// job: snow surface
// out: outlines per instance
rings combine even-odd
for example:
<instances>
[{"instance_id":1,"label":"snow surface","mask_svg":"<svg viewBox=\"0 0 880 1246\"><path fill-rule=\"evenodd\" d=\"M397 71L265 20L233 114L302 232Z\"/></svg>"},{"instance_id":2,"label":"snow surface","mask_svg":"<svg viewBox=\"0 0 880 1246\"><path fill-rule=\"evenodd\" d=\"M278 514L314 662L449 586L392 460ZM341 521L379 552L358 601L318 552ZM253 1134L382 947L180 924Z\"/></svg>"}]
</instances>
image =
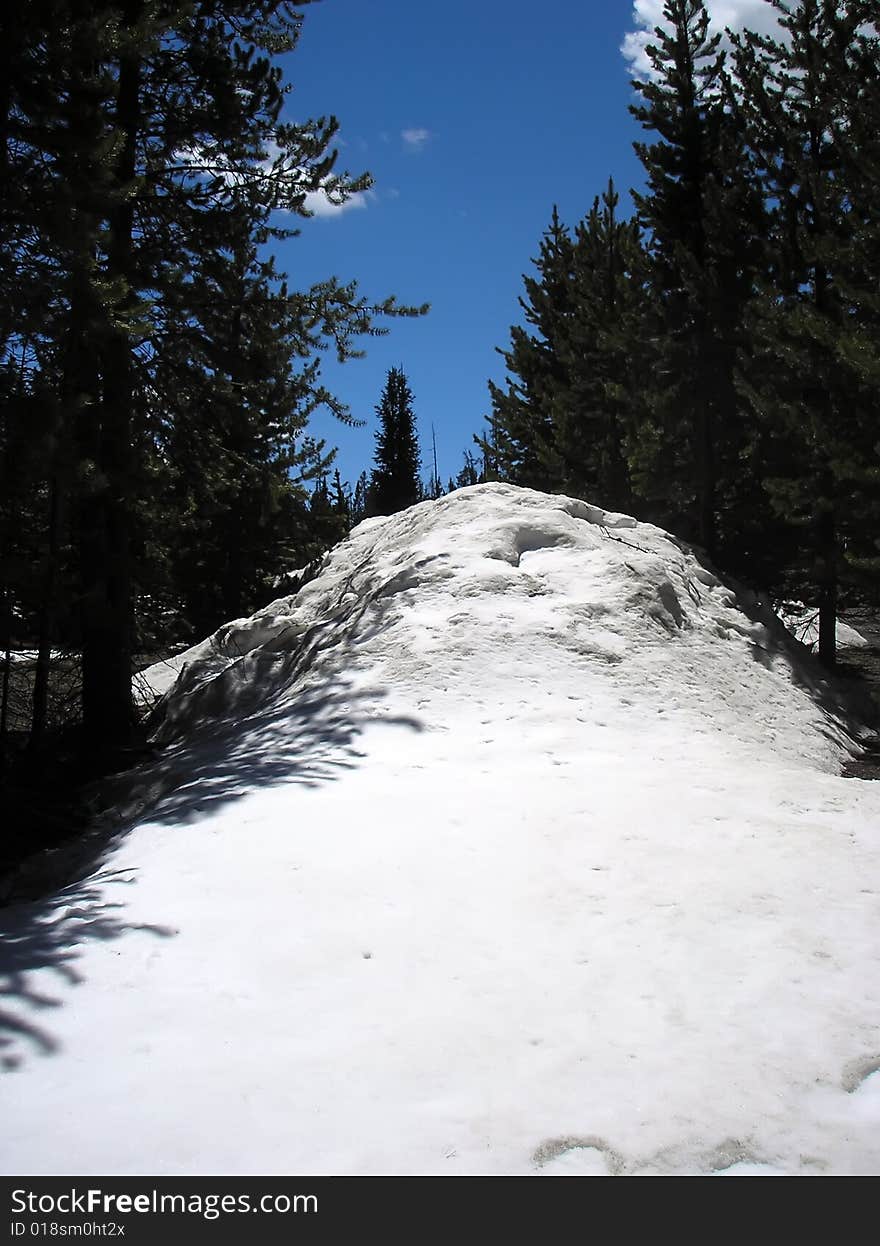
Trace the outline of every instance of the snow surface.
<instances>
[{"instance_id":1,"label":"snow surface","mask_svg":"<svg viewBox=\"0 0 880 1246\"><path fill-rule=\"evenodd\" d=\"M808 608L796 602L792 607L779 612L786 626L799 641L814 652L818 652L819 630L818 610ZM835 625L836 646L841 649L862 648L869 646L868 640L849 624L838 618Z\"/></svg>"},{"instance_id":2,"label":"snow surface","mask_svg":"<svg viewBox=\"0 0 880 1246\"><path fill-rule=\"evenodd\" d=\"M880 1170L879 784L838 777L856 730L819 668L770 613L735 593L661 530L573 500L492 483L360 525L304 588L186 653L156 719L162 758L131 782L126 830L93 876L46 901L0 912L6 946L0 1046L0 1169L14 1173L854 1174Z\"/></svg>"}]
</instances>

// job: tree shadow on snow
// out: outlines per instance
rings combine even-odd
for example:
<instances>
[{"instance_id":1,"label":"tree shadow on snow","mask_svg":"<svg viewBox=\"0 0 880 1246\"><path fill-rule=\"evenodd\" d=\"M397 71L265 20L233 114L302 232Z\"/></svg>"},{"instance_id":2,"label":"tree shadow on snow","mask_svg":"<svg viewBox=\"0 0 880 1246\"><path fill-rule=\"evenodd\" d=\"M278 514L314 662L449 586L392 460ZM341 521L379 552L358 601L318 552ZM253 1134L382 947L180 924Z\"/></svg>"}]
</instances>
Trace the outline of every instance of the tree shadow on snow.
<instances>
[{"instance_id":1,"label":"tree shadow on snow","mask_svg":"<svg viewBox=\"0 0 880 1246\"><path fill-rule=\"evenodd\" d=\"M370 684L356 683L350 671L360 655L396 619L395 596L415 587L412 574L404 583L398 575L384 581L373 578L356 582L354 572L340 587L337 601L319 622L294 636L285 628L205 680L198 668L182 674L171 694L159 707L155 719L161 756L128 780L129 792L119 791L126 814L163 823L191 822L262 787L290 785L313 788L336 780L359 765L365 756L357 743L367 727L375 725L402 727L419 733L426 725L414 716L390 714L383 704L389 691L376 681L373 666L367 658Z\"/></svg>"},{"instance_id":2,"label":"tree shadow on snow","mask_svg":"<svg viewBox=\"0 0 880 1246\"><path fill-rule=\"evenodd\" d=\"M288 785L313 788L335 780L359 765L365 755L357 744L367 726L378 724L422 731L425 725L415 717L389 714L383 704L388 691L377 684L357 684L349 672L360 651L389 625L396 595L416 587L413 577L355 582L357 568L321 621L296 636L283 630L251 651L223 655L231 664L208 679L196 667L173 696L160 705L156 716L161 750L156 760L102 784L98 802L103 812L72 854L56 864L38 865L15 894L28 902L0 909L0 1071L18 1068L27 1053L49 1055L60 1048L46 1021L83 979L77 967L83 943L116 940L136 930L164 938L177 933L167 927L126 922L124 892L113 889L135 884L132 870L95 872L138 821L185 826L261 787ZM30 900L71 877L78 879L46 899Z\"/></svg>"},{"instance_id":3,"label":"tree shadow on snow","mask_svg":"<svg viewBox=\"0 0 880 1246\"><path fill-rule=\"evenodd\" d=\"M356 690L340 679L332 691L308 690L278 705L266 706L237 722L215 721L168 748L162 758L142 773L127 813L153 822L178 824L196 821L262 787L292 785L313 789L336 780L356 767L366 755L358 746L359 738L368 724L405 727L413 731L424 731L424 724L414 717L382 713L379 707L386 693L376 689Z\"/></svg>"},{"instance_id":4,"label":"tree shadow on snow","mask_svg":"<svg viewBox=\"0 0 880 1246\"><path fill-rule=\"evenodd\" d=\"M744 612L754 621L764 625L761 642L752 641L750 648L752 658L767 669L773 669L778 658L784 658L794 683L805 692L822 712L824 723L818 730L835 744L845 743L854 754L859 754L863 747L861 741L878 726L878 708L868 690L858 682L846 677L843 671L829 671L812 651L793 636L769 607L746 597L739 603Z\"/></svg>"},{"instance_id":5,"label":"tree shadow on snow","mask_svg":"<svg viewBox=\"0 0 880 1246\"><path fill-rule=\"evenodd\" d=\"M65 1002L69 990L85 981L77 966L83 945L92 942L109 942L136 930L164 939L177 933L169 927L124 921L123 895L111 888L132 886L135 882L132 870L98 873L86 881L69 885L50 898L0 910L0 1071L8 1073L19 1069L27 1055L53 1055L61 1046L46 1022Z\"/></svg>"},{"instance_id":6,"label":"tree shadow on snow","mask_svg":"<svg viewBox=\"0 0 880 1246\"><path fill-rule=\"evenodd\" d=\"M848 677L844 670L829 671L819 660L817 655L790 632L765 598L732 577L722 574L700 550L675 539L680 548L689 549L703 564L734 596L737 607L746 621L739 630L749 643L749 651L753 660L768 670L776 670L780 661L787 670L794 684L810 698L821 712L824 721L818 730L835 745L844 745L855 757L863 753L865 739L880 728L880 708L862 681ZM699 586L693 585L694 590L699 601ZM727 627L737 626L729 621Z\"/></svg>"}]
</instances>

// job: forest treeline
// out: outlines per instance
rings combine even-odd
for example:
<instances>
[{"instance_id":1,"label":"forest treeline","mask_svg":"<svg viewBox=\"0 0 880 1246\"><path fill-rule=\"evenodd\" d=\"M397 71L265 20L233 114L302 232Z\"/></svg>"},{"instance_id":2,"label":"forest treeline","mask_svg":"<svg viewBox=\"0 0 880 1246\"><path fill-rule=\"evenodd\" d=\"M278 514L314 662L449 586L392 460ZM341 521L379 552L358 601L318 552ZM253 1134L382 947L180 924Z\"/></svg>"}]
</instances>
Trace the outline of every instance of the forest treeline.
<instances>
[{"instance_id":1,"label":"forest treeline","mask_svg":"<svg viewBox=\"0 0 880 1246\"><path fill-rule=\"evenodd\" d=\"M647 51L652 74L636 84L641 99L631 110L648 134L636 147L646 177L629 220L623 217L611 182L582 221L570 230L554 212L521 300L525 323L512 327L504 385L491 384L492 413L481 445L492 476L544 490L559 490L651 520L704 547L719 567L781 597L801 599L819 610L821 658L830 665L835 656L835 619L840 600L877 600L880 562L880 426L877 413L880 372L880 7L874 0L767 0L778 13L779 36L711 34L703 0L667 0L664 20Z\"/></svg>"},{"instance_id":2,"label":"forest treeline","mask_svg":"<svg viewBox=\"0 0 880 1246\"><path fill-rule=\"evenodd\" d=\"M254 607L283 570L306 562L341 536L340 517L308 483L326 473L331 453L307 433L308 416L321 404L346 421L351 414L320 382L320 351L330 348L342 361L359 353L359 339L386 332L385 318L425 311L363 296L355 284L330 279L303 291L291 289L271 258L274 245L291 236L316 192L338 204L370 185L370 178L336 173L333 117L292 124L285 116L282 59L298 45L302 6L274 0L35 0L5 9L0 20L0 282L0 543L3 573L0 600L0 649L4 654L0 739L7 739L11 650L24 646L38 649L30 743L38 743L47 726L53 652L76 654L81 743L98 765L138 736L132 700L132 659L175 639L197 636Z\"/></svg>"}]
</instances>

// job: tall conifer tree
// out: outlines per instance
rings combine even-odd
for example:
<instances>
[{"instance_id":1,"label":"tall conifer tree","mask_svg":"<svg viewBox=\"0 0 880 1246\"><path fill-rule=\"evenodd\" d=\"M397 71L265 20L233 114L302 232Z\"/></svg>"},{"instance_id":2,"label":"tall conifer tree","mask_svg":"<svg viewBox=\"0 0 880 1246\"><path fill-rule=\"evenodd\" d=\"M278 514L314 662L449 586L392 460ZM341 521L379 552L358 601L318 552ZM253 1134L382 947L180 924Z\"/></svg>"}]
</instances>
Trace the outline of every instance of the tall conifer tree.
<instances>
[{"instance_id":1,"label":"tall conifer tree","mask_svg":"<svg viewBox=\"0 0 880 1246\"><path fill-rule=\"evenodd\" d=\"M747 214L755 205L743 201L739 154L742 146L734 120L724 101L720 36L709 34L709 19L703 0L666 0L663 23L648 50L653 76L636 84L644 102L630 109L638 121L657 136L652 142L634 145L647 173L647 190L634 196L641 223L649 235L654 314L646 336L654 351L647 363L651 418L639 439L636 468L640 492L670 496L686 528L712 554L719 550L723 481L739 463L743 441L736 384L737 349L741 342L744 311L753 284L750 239L756 226Z\"/></svg>"},{"instance_id":2,"label":"tall conifer tree","mask_svg":"<svg viewBox=\"0 0 880 1246\"><path fill-rule=\"evenodd\" d=\"M510 349L500 352L509 371L505 388L490 382L492 405L490 437L477 440L486 457L500 477L536 488L562 491L589 498L611 509L630 509L632 500L625 446L633 428L633 339L642 317L645 294L645 260L638 224L618 217L618 194L612 180L572 235L554 211L536 260L537 276L524 277L526 297L520 299L527 325L512 326Z\"/></svg>"},{"instance_id":3,"label":"tall conifer tree","mask_svg":"<svg viewBox=\"0 0 880 1246\"><path fill-rule=\"evenodd\" d=\"M422 488L419 474L420 456L413 407L413 396L403 369L398 367L389 369L379 403L375 409L380 422L376 434L375 466L371 478L368 507L372 514L389 515L414 504L422 499Z\"/></svg>"},{"instance_id":4,"label":"tall conifer tree","mask_svg":"<svg viewBox=\"0 0 880 1246\"><path fill-rule=\"evenodd\" d=\"M538 276L524 275L525 296L518 299L527 325L513 325L510 331L510 348L498 349L508 373L505 387L489 382L492 407L491 444L483 439L478 443L492 461L494 472L503 479L528 487L550 491L559 485L559 464L555 445L554 406L557 390L564 382L565 370L558 348L564 325L572 319L574 304L574 246L570 232L562 223L554 205L550 224L541 239L538 256L533 261Z\"/></svg>"},{"instance_id":5,"label":"tall conifer tree","mask_svg":"<svg viewBox=\"0 0 880 1246\"><path fill-rule=\"evenodd\" d=\"M640 370L635 346L638 326L644 318L646 265L638 221L621 219L618 213L619 197L612 180L575 231L572 282L573 311L555 347L563 370L553 403L554 445L560 469L560 485L568 493L588 498L609 509L629 511L634 507L626 449L634 428L634 404Z\"/></svg>"},{"instance_id":6,"label":"tall conifer tree","mask_svg":"<svg viewBox=\"0 0 880 1246\"><path fill-rule=\"evenodd\" d=\"M29 397L48 389L56 409L53 444L63 447L69 471L43 474L48 515L66 515L78 569L66 596L76 598L83 663L83 725L88 749L104 755L134 736L130 675L140 550L156 546L151 497L168 448L191 421L190 445L215 446L226 466L215 465L214 515L246 507L249 516L270 514L287 494L285 459L304 454L303 424L313 406L322 401L344 419L348 413L321 384L316 352L333 342L341 359L354 355L357 335L376 332L377 316L416 313L389 299L376 304L334 279L294 295L258 257L260 247L289 233L269 224L276 209L307 217L307 195L320 191L338 204L370 182L334 173L334 118L294 124L282 119L285 91L278 59L297 45L301 17L286 0L226 0L168 5L157 0L49 0L32 5L4 47L7 78L3 85L4 159L18 190L0 192L0 271L13 277L15 314L0 317L2 383ZM250 518L236 529L223 589L228 603L248 596L246 560L262 532L247 534ZM212 285L216 296L231 296L226 324L206 296ZM228 464L238 455L247 460L233 488ZM4 466L18 441L3 435Z\"/></svg>"},{"instance_id":7,"label":"tall conifer tree","mask_svg":"<svg viewBox=\"0 0 880 1246\"><path fill-rule=\"evenodd\" d=\"M737 41L736 64L750 145L771 205L765 283L758 314L761 346L757 356L752 399L788 453L764 472L779 513L802 527L807 558L792 586L819 607L821 657L828 666L835 662L836 624L841 578L848 578L848 549L864 548L865 517L877 514L878 484L875 397L878 380L876 269L876 203L880 187L876 154L878 45L876 6L832 0L805 0L792 7L773 0L785 36L774 39L747 32Z\"/></svg>"}]
</instances>

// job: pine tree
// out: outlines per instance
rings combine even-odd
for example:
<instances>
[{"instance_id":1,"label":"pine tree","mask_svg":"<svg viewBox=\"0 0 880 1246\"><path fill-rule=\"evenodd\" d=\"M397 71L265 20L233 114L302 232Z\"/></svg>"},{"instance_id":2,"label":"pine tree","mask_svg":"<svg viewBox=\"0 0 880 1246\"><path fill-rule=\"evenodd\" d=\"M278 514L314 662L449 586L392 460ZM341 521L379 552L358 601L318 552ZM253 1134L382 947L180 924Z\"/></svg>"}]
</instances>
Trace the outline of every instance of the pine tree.
<instances>
[{"instance_id":1,"label":"pine tree","mask_svg":"<svg viewBox=\"0 0 880 1246\"><path fill-rule=\"evenodd\" d=\"M339 519L341 531L340 535L349 532L351 525L352 495L350 484L343 484L338 468L335 468L332 482L331 495L331 506L334 513Z\"/></svg>"},{"instance_id":2,"label":"pine tree","mask_svg":"<svg viewBox=\"0 0 880 1246\"><path fill-rule=\"evenodd\" d=\"M369 483L366 471L362 472L356 483L352 498L350 513L351 527L357 526L367 515Z\"/></svg>"},{"instance_id":3,"label":"pine tree","mask_svg":"<svg viewBox=\"0 0 880 1246\"><path fill-rule=\"evenodd\" d=\"M485 482L485 476L484 469L474 454L469 450L465 450L463 457L463 466L455 478L450 478L447 490L448 494L457 489L474 485Z\"/></svg>"},{"instance_id":4,"label":"pine tree","mask_svg":"<svg viewBox=\"0 0 880 1246\"><path fill-rule=\"evenodd\" d=\"M266 235L263 210L245 202L239 211L221 216L224 240L207 249L175 291L175 313L168 333L158 346L150 372L155 405L151 415L164 465L159 487L178 536L168 533L168 556L172 585L185 602L185 619L194 635L204 635L222 622L251 612L266 596L278 576L308 560L306 546L310 544L307 484L329 468L331 454L303 433L312 402L307 375L297 370L297 317L272 259L259 252Z\"/></svg>"},{"instance_id":5,"label":"pine tree","mask_svg":"<svg viewBox=\"0 0 880 1246\"><path fill-rule=\"evenodd\" d=\"M635 332L644 315L646 263L638 221L618 218L619 197L611 180L575 232L572 283L572 313L554 347L564 375L554 394L551 408L560 488L567 493L591 499L609 509L628 511L634 508L626 446L634 428Z\"/></svg>"},{"instance_id":6,"label":"pine tree","mask_svg":"<svg viewBox=\"0 0 880 1246\"><path fill-rule=\"evenodd\" d=\"M419 474L420 456L413 409L413 396L402 368L398 367L389 369L379 403L376 408L380 423L376 433L375 467L371 476L368 507L369 513L385 515L392 514L418 502L422 497L422 488Z\"/></svg>"},{"instance_id":7,"label":"pine tree","mask_svg":"<svg viewBox=\"0 0 880 1246\"><path fill-rule=\"evenodd\" d=\"M502 479L528 487L549 491L559 486L559 467L555 444L554 413L558 388L565 385L565 367L557 347L573 312L574 244L554 205L550 223L541 240L537 258L533 260L538 276L524 276L525 296L518 300L528 326L511 326L509 350L498 349L508 373L505 388L489 381L492 406L490 438L478 441L484 453L491 456L494 472Z\"/></svg>"},{"instance_id":8,"label":"pine tree","mask_svg":"<svg viewBox=\"0 0 880 1246\"><path fill-rule=\"evenodd\" d=\"M649 236L650 282L654 295L643 339L651 354L644 362L649 377L648 418L640 430L632 455L637 487L643 495L671 499L670 520L714 554L723 546L724 481L737 474L746 437L740 426L736 354L741 344L744 310L752 291L753 237L757 225L748 216L757 209L741 176L741 137L725 100L720 35L709 35L709 20L703 0L667 0L655 43L647 48L654 76L635 84L645 102L630 108L637 121L658 136L653 142L634 144L647 176L646 192L634 196L640 221Z\"/></svg>"},{"instance_id":9,"label":"pine tree","mask_svg":"<svg viewBox=\"0 0 880 1246\"><path fill-rule=\"evenodd\" d=\"M110 753L135 735L130 680L137 597L170 577L150 572L150 560L172 558L155 499L170 492L156 483L169 469L180 473L183 516L210 516L230 533L222 590L228 603L250 596L248 557L264 536L276 550L308 514L306 494L290 489L288 468L321 457L303 433L308 414L322 402L344 419L349 413L321 384L317 354L331 342L341 359L353 357L358 336L378 332L377 317L423 311L363 298L354 286L330 280L301 293L288 292L281 276L261 266L264 246L293 232L275 227L277 209L307 217L306 196L320 188L337 204L370 182L334 173L336 121L324 119L295 125L282 119L285 90L278 58L297 47L300 19L283 0L168 5L155 0L34 3L4 45L4 156L15 190L0 189L0 272L11 277L12 314L0 313L1 383L27 402L48 391L54 402L52 440L67 467L56 471L50 455L38 485L46 496L45 546L55 561L66 538L75 554L75 582L63 585L67 601L76 600L83 667L83 722L86 745L93 754ZM197 488L177 457L188 446L207 471ZM210 303L232 291L230 322ZM239 506L247 507L246 521L228 522ZM19 443L4 435L4 458ZM65 530L51 535L58 514Z\"/></svg>"},{"instance_id":10,"label":"pine tree","mask_svg":"<svg viewBox=\"0 0 880 1246\"><path fill-rule=\"evenodd\" d=\"M493 406L490 437L476 440L502 478L545 490L556 490L590 498L613 509L630 509L632 498L625 444L633 426L632 372L634 324L642 317L645 260L638 224L617 217L618 196L611 180L573 236L561 223L555 209L536 262L539 278L525 278L526 299L519 300L534 333L519 325L511 328L511 349L502 353L508 369L507 390L490 383Z\"/></svg>"},{"instance_id":11,"label":"pine tree","mask_svg":"<svg viewBox=\"0 0 880 1246\"><path fill-rule=\"evenodd\" d=\"M736 63L750 145L771 206L765 283L757 317L761 343L751 398L786 453L765 469L765 479L780 515L800 526L807 554L799 575L802 594L819 607L821 659L833 666L840 581L849 577L847 547L861 545L867 515L878 513L877 441L874 408L878 380L875 204L879 189L876 153L878 36L864 34L872 6L829 0L805 0L794 9L773 0L785 36L774 40L746 32L737 42Z\"/></svg>"}]
</instances>

